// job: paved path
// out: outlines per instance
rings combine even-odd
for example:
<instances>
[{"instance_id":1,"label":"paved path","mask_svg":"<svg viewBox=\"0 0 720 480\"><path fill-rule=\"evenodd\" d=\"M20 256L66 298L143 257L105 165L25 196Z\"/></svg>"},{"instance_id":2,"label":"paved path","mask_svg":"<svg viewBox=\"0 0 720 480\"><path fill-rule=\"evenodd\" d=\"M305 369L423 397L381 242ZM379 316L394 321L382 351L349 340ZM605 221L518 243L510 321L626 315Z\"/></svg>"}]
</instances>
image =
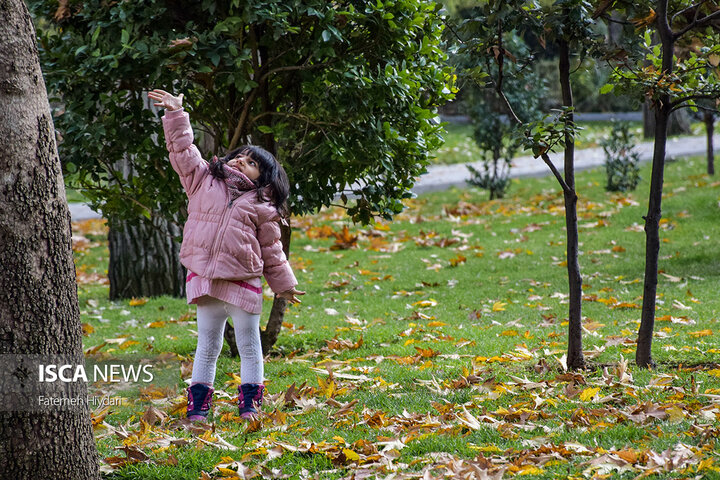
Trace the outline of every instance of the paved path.
<instances>
[{"instance_id":1,"label":"paved path","mask_svg":"<svg viewBox=\"0 0 720 480\"><path fill-rule=\"evenodd\" d=\"M419 179L413 190L417 194L428 192L444 190L454 187L465 187L468 180L471 176L464 163L454 165L434 165L428 167L428 172ZM669 139L667 145L667 158L693 155L704 155L706 151L706 136L695 136ZM536 159L531 156L525 156L514 159L510 177L526 177L551 175L550 170L541 159ZM602 166L604 162L604 154L602 148L593 148L575 151L575 165L577 171ZM102 217L91 209L86 205L81 203L70 203L70 208L72 220L77 221ZM643 142L636 147L642 161L649 161L652 157L653 142ZM562 151L549 155L557 167L561 172L563 168ZM720 151L720 134L713 138L716 151ZM482 162L474 162L469 164L479 169Z\"/></svg>"},{"instance_id":2,"label":"paved path","mask_svg":"<svg viewBox=\"0 0 720 480\"><path fill-rule=\"evenodd\" d=\"M100 214L94 211L87 205L83 203L69 203L69 207L71 215L72 221L79 221L98 218L102 218Z\"/></svg>"},{"instance_id":3,"label":"paved path","mask_svg":"<svg viewBox=\"0 0 720 480\"><path fill-rule=\"evenodd\" d=\"M413 191L418 194L427 192L445 190L452 187L464 187L471 176L464 163L454 165L434 165L428 167L428 172L421 177L415 185ZM704 155L706 151L706 136L694 136L668 139L666 151L666 158L674 158L692 155ZM550 169L540 158L536 159L531 156L522 156L514 159L510 173L511 178L552 175ZM602 148L592 148L575 151L575 170L582 170L602 166L605 160ZM637 145L636 149L639 153L641 161L647 161L652 160L653 142L644 142ZM551 153L550 157L558 170L563 171L563 152ZM717 146L715 151L720 151L720 136L716 135L713 144ZM476 168L481 168L482 162L473 162L468 164Z\"/></svg>"}]
</instances>

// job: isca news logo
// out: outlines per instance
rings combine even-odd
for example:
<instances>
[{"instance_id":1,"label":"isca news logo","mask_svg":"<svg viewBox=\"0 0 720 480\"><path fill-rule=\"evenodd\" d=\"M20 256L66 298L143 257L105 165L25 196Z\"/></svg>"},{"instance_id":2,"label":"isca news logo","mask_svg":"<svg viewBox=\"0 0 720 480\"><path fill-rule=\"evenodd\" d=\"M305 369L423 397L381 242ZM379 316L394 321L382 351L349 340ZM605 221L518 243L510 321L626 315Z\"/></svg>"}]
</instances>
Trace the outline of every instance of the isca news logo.
<instances>
[{"instance_id":1,"label":"isca news logo","mask_svg":"<svg viewBox=\"0 0 720 480\"><path fill-rule=\"evenodd\" d=\"M84 365L78 364L39 364L39 382L44 383L51 383L58 382L69 383L81 381L86 382L102 382L119 383L142 382L152 382L154 378L152 371L152 365L148 364L140 365L109 364L101 365L95 365L90 369L86 369Z\"/></svg>"}]
</instances>

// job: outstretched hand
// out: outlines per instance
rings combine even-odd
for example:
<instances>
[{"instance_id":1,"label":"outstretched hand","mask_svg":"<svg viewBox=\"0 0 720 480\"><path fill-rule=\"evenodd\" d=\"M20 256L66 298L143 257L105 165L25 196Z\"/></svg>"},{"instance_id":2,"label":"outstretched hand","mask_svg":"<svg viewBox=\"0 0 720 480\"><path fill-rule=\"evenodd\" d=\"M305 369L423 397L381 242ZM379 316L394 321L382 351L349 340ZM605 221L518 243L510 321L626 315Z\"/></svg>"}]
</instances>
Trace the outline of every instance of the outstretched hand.
<instances>
[{"instance_id":1,"label":"outstretched hand","mask_svg":"<svg viewBox=\"0 0 720 480\"><path fill-rule=\"evenodd\" d=\"M303 295L307 292L303 291L299 291L294 288L290 289L290 290L277 294L278 297L286 299L289 302L293 304L298 304L302 302L294 295Z\"/></svg>"},{"instance_id":2,"label":"outstretched hand","mask_svg":"<svg viewBox=\"0 0 720 480\"><path fill-rule=\"evenodd\" d=\"M152 105L159 107L172 111L182 108L183 98L184 95L175 96L163 90L158 89L154 89L148 93L148 97L156 102Z\"/></svg>"}]
</instances>

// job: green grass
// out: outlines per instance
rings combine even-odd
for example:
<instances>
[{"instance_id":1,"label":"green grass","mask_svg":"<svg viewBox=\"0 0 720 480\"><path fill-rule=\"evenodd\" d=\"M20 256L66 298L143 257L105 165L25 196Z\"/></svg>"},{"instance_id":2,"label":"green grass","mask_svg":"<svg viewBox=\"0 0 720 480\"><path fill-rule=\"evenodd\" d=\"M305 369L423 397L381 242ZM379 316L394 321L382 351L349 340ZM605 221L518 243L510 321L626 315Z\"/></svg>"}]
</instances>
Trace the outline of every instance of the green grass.
<instances>
[{"instance_id":1,"label":"green grass","mask_svg":"<svg viewBox=\"0 0 720 480\"><path fill-rule=\"evenodd\" d=\"M720 300L716 294L720 275L720 246L714 233L720 213L720 181L705 176L702 158L671 162L666 171L656 333L653 354L659 366L653 372L633 368L634 342L639 321L644 263L643 219L650 172L645 164L639 190L625 195L605 193L601 170L578 173L581 255L584 290L584 348L590 368L572 377L564 372L559 361L566 349L567 288L562 197L553 178L515 180L507 199L488 202L479 190L455 190L419 196L394 222L362 227L350 225L336 209L293 221L292 262L305 295L302 305L289 308L276 349L266 360L268 399L260 431L251 431L236 418L230 372L239 373L239 362L222 353L215 387L229 399L217 404L210 433L190 431L177 422L182 415L174 412L163 422L145 427L139 420L151 403L127 392L127 406L110 408L96 432L101 457L125 455L115 447L132 444L148 458L106 474L106 478L197 479L203 470L215 478L223 478L217 464L243 465L259 473L263 467L293 478L347 478L360 463L383 479L392 471L456 475L471 462L487 467L478 454L507 470L506 477L565 478L612 474L612 478L634 478L686 444L688 460L678 455L673 469L656 466L656 478L718 478L716 446L720 363ZM191 360L194 349L194 309L181 300L161 296L132 307L129 302L108 302L106 285L87 283L79 286L83 322L93 327L83 344L113 356L173 354L175 364ZM107 249L97 223L75 226L89 241L88 248L76 254L79 272L102 275L107 267ZM345 224L358 239L355 249L334 250L335 237L322 238L324 225L338 233ZM170 412L183 401L180 373L175 386L152 401L159 410ZM615 451L634 459L621 472L601 460ZM665 413L636 422L628 416L654 406ZM620 383L617 371L622 358L629 360L628 377ZM299 389L298 401L282 401L292 383ZM217 443L217 435L237 449L224 450L202 442ZM185 439L186 444L168 445L168 439Z\"/></svg>"}]
</instances>

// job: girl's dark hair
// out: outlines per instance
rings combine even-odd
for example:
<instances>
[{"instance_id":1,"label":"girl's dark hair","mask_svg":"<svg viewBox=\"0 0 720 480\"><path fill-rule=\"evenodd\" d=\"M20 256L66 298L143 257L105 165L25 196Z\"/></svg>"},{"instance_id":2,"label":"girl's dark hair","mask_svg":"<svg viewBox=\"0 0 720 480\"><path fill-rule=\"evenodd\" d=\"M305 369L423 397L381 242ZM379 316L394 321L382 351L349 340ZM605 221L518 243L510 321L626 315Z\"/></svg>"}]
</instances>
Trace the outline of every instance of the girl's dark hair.
<instances>
[{"instance_id":1,"label":"girl's dark hair","mask_svg":"<svg viewBox=\"0 0 720 480\"><path fill-rule=\"evenodd\" d=\"M224 180L227 177L222 166L234 158L240 153L244 153L257 162L259 167L260 175L254 182L258 187L258 201L269 201L275 207L282 218L287 218L289 215L289 209L287 204L287 200L289 196L289 181L285 170L272 154L263 148L255 145L244 145L229 152L219 161L210 163L210 172L213 177ZM269 187L271 198L267 199L264 195L265 191L264 187Z\"/></svg>"}]
</instances>

